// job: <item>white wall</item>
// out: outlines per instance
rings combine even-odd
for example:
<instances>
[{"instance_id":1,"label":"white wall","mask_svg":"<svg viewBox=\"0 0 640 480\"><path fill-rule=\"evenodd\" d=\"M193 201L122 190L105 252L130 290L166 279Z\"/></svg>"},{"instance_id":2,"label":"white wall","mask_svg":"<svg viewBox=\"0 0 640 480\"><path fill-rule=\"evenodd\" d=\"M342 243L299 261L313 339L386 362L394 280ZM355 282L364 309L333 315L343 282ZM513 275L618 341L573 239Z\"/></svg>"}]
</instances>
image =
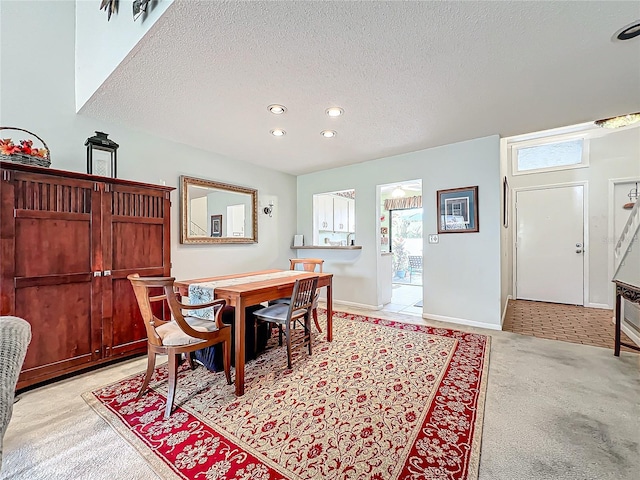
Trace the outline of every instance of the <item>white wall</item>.
<instances>
[{"instance_id":1,"label":"white wall","mask_svg":"<svg viewBox=\"0 0 640 480\"><path fill-rule=\"evenodd\" d=\"M588 216L589 229L588 233L589 245L589 298L585 299L585 306L613 308L611 291L612 287L609 261L611 249L615 246L617 239L611 238L608 231L610 211L609 200L609 179L636 177L640 176L640 127L618 131L596 131L589 141L589 167L559 171L510 176L509 181L512 188L517 188L583 181L588 182ZM511 249L511 237L505 247ZM510 285L509 293L513 293Z\"/></svg>"},{"instance_id":2,"label":"white wall","mask_svg":"<svg viewBox=\"0 0 640 480\"><path fill-rule=\"evenodd\" d=\"M500 304L500 189L499 136L487 137L301 176L298 177L298 232L312 239L313 194L354 188L356 192L356 237L363 250L299 250L299 256L318 256L326 260L325 271L334 273L334 300L377 308L382 304L377 278L377 265L380 260L378 204L376 186L411 179L421 179L423 189L424 231L424 315L431 318L500 329ZM437 233L436 190L479 185L479 233L441 234L439 244L427 244L428 233Z\"/></svg>"},{"instance_id":3,"label":"white wall","mask_svg":"<svg viewBox=\"0 0 640 480\"><path fill-rule=\"evenodd\" d=\"M115 69L127 56L174 0L155 0L149 2L147 12L143 14L135 21L133 20L132 9L133 0L119 2L118 12L112 15L108 22L106 10L99 10L99 0L76 0L76 7L76 111L80 111L82 107Z\"/></svg>"},{"instance_id":4,"label":"white wall","mask_svg":"<svg viewBox=\"0 0 640 480\"><path fill-rule=\"evenodd\" d=\"M293 176L237 161L170 141L76 114L74 84L75 2L20 1L16 2L2 0L0 4L0 119L3 125L17 126L35 132L46 141L51 151L52 168L86 173L86 155L85 140L97 130L107 132L120 146L118 153L118 177L141 182L158 183L178 187L180 174L257 188L259 203L275 202L273 218L258 213L259 243L235 245L179 245L179 193L176 189L171 195L172 206L171 215L172 274L178 278L190 278L270 268L288 268L288 259L293 255L290 246L296 223L296 180ZM2 131L4 137L22 138L19 132ZM121 17L130 3L121 2ZM28 19L29 31L25 34L24 19ZM98 11L98 1L89 3Z\"/></svg>"}]
</instances>

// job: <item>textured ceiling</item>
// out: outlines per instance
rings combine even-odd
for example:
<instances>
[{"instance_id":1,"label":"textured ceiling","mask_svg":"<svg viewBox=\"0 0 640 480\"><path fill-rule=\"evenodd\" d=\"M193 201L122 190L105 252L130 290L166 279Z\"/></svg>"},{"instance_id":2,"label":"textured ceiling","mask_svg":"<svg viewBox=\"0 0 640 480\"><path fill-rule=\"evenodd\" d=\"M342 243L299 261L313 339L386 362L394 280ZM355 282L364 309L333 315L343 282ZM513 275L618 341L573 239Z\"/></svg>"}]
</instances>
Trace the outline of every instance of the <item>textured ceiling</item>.
<instances>
[{"instance_id":1,"label":"textured ceiling","mask_svg":"<svg viewBox=\"0 0 640 480\"><path fill-rule=\"evenodd\" d=\"M86 115L141 130L236 159L267 166L295 175L494 134L508 136L590 121L640 110L640 37L626 42L612 41L614 32L640 18L640 1L537 2L201 2L177 0L80 111ZM266 107L276 102L289 108L285 115L273 116ZM328 106L342 106L346 114L330 119L324 112ZM326 140L319 133L326 128L339 132L336 138ZM275 138L268 131L277 127L287 130L285 137Z\"/></svg>"}]
</instances>

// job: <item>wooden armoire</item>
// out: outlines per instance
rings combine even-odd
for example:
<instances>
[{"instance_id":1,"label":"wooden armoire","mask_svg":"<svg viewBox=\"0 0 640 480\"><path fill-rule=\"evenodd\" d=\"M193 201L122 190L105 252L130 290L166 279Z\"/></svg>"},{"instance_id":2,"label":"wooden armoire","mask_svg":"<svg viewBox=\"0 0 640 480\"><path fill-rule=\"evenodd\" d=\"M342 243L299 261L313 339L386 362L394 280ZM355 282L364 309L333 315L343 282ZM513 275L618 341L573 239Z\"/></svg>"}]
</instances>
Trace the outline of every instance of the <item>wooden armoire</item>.
<instances>
[{"instance_id":1,"label":"wooden armoire","mask_svg":"<svg viewBox=\"0 0 640 480\"><path fill-rule=\"evenodd\" d=\"M173 188L0 161L0 314L22 317L32 325L32 338L17 385L19 389L59 376L118 358L146 352L146 333L132 288L126 276L136 272L143 276L170 276L170 192Z\"/></svg>"}]
</instances>

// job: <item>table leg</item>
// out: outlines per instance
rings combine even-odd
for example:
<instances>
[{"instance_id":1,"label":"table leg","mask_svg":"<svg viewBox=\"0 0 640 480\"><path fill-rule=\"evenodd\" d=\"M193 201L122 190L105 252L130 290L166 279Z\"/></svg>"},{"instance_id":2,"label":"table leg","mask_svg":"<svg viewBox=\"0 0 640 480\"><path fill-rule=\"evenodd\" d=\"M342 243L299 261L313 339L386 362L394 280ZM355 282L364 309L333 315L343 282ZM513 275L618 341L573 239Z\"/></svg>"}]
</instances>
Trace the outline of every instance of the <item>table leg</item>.
<instances>
[{"instance_id":1,"label":"table leg","mask_svg":"<svg viewBox=\"0 0 640 480\"><path fill-rule=\"evenodd\" d=\"M327 286L327 342L331 342L333 338L332 321L333 314L332 295L332 279Z\"/></svg>"},{"instance_id":2,"label":"table leg","mask_svg":"<svg viewBox=\"0 0 640 480\"><path fill-rule=\"evenodd\" d=\"M244 378L245 356L245 306L241 297L236 303L235 308L235 385L236 387L235 392L238 397L244 395Z\"/></svg>"},{"instance_id":3,"label":"table leg","mask_svg":"<svg viewBox=\"0 0 640 480\"><path fill-rule=\"evenodd\" d=\"M621 340L621 296L617 291L616 294L615 317L615 337L614 356L620 356Z\"/></svg>"}]
</instances>

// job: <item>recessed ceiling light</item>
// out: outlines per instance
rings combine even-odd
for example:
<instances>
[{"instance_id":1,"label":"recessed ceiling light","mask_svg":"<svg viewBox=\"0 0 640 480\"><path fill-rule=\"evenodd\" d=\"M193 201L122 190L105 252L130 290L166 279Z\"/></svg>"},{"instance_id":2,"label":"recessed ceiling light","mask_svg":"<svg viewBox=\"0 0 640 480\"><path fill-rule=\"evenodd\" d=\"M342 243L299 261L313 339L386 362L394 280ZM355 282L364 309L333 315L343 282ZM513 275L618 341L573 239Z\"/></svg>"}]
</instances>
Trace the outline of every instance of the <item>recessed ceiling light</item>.
<instances>
[{"instance_id":1,"label":"recessed ceiling light","mask_svg":"<svg viewBox=\"0 0 640 480\"><path fill-rule=\"evenodd\" d=\"M636 21L624 27L620 30L614 34L616 39L623 41L632 39L640 35L640 21Z\"/></svg>"},{"instance_id":2,"label":"recessed ceiling light","mask_svg":"<svg viewBox=\"0 0 640 480\"><path fill-rule=\"evenodd\" d=\"M330 107L325 111L328 116L333 117L337 117L343 115L344 111L342 108L338 107Z\"/></svg>"},{"instance_id":3,"label":"recessed ceiling light","mask_svg":"<svg viewBox=\"0 0 640 480\"><path fill-rule=\"evenodd\" d=\"M337 134L338 133L332 130L325 130L321 132L321 135L326 138L332 138L336 136Z\"/></svg>"},{"instance_id":4,"label":"recessed ceiling light","mask_svg":"<svg viewBox=\"0 0 640 480\"><path fill-rule=\"evenodd\" d=\"M285 134L287 133L282 129L274 129L269 132L274 136L279 137L286 135Z\"/></svg>"},{"instance_id":5,"label":"recessed ceiling light","mask_svg":"<svg viewBox=\"0 0 640 480\"><path fill-rule=\"evenodd\" d=\"M278 104L271 104L273 105L269 105L268 110L273 114L278 115L283 114L287 111L286 107Z\"/></svg>"}]
</instances>

